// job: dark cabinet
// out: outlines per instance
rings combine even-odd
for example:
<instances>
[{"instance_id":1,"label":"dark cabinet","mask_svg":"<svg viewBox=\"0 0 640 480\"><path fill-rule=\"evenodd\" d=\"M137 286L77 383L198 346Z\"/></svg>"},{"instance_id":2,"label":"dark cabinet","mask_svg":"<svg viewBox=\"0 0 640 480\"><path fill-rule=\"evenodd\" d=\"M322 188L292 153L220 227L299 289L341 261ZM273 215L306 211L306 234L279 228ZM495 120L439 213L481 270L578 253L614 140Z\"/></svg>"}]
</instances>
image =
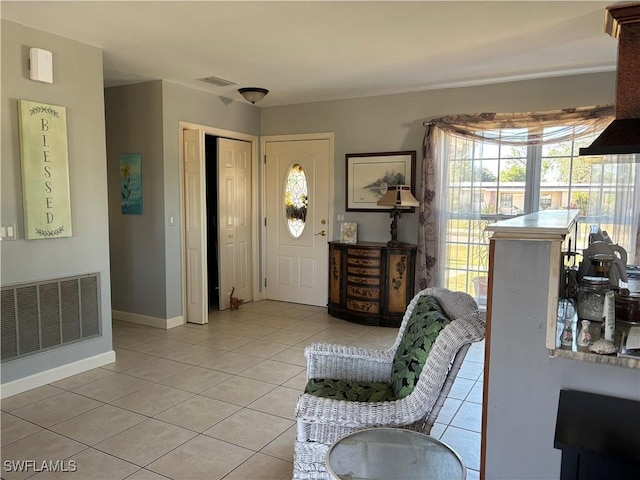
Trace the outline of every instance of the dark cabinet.
<instances>
[{"instance_id":1,"label":"dark cabinet","mask_svg":"<svg viewBox=\"0 0 640 480\"><path fill-rule=\"evenodd\" d=\"M409 244L393 247L383 243L363 242L355 244L349 244L338 242L329 242L329 288L328 313L335 317L367 325L399 327L407 305L414 295L414 282L416 246Z\"/></svg>"}]
</instances>

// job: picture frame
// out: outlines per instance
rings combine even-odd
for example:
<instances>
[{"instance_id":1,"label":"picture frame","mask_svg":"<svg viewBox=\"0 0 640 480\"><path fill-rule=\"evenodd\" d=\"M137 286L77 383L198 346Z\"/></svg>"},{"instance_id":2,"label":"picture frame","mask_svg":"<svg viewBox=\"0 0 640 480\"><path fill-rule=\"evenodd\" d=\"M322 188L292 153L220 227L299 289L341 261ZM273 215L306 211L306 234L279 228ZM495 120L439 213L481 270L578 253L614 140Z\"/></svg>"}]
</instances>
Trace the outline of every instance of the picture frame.
<instances>
[{"instance_id":1,"label":"picture frame","mask_svg":"<svg viewBox=\"0 0 640 480\"><path fill-rule=\"evenodd\" d=\"M345 154L346 172L345 178L346 188L346 211L383 211L387 212L391 209L386 206L378 206L377 202L386 192L387 185L410 185L412 193L415 197L415 183L416 151L398 151L394 152L366 153ZM412 212L416 209L412 207L406 211Z\"/></svg>"},{"instance_id":2,"label":"picture frame","mask_svg":"<svg viewBox=\"0 0 640 480\"><path fill-rule=\"evenodd\" d=\"M130 215L143 215L142 178L141 154L123 154L119 156L120 174L121 212L121 214Z\"/></svg>"},{"instance_id":3,"label":"picture frame","mask_svg":"<svg viewBox=\"0 0 640 480\"><path fill-rule=\"evenodd\" d=\"M357 243L357 223L353 222L341 222L340 239L341 243L348 243L353 244Z\"/></svg>"}]
</instances>

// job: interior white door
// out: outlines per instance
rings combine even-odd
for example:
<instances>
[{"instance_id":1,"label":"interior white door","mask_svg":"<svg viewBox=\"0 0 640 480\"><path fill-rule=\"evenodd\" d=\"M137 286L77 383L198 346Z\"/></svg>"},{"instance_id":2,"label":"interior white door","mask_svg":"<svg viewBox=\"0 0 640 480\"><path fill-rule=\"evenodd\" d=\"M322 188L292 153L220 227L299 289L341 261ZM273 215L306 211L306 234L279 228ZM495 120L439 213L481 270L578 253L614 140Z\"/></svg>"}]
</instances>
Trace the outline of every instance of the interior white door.
<instances>
[{"instance_id":1,"label":"interior white door","mask_svg":"<svg viewBox=\"0 0 640 480\"><path fill-rule=\"evenodd\" d=\"M331 237L331 194L331 141L327 138L316 140L270 141L265 142L266 166L265 196L267 205L266 214L266 298L275 300L321 306L326 306L328 297L328 241ZM296 164L300 166L306 180L307 198L307 211L302 230L295 234L290 227L285 202L288 178L292 169Z\"/></svg>"},{"instance_id":2,"label":"interior white door","mask_svg":"<svg viewBox=\"0 0 640 480\"><path fill-rule=\"evenodd\" d=\"M223 138L218 138L218 228L219 250L218 254L220 295L219 304L220 311L229 308L229 295L234 288L234 296L247 300L252 298L251 290L252 266L250 261L251 251L251 143L247 142Z\"/></svg>"},{"instance_id":3,"label":"interior white door","mask_svg":"<svg viewBox=\"0 0 640 480\"><path fill-rule=\"evenodd\" d=\"M184 219L186 254L185 262L186 268L186 322L203 324L208 322L207 272L205 267L206 243L206 218L205 213L206 203L205 199L206 195L204 168L204 132L197 130L184 130L183 134L184 180L184 188L185 206Z\"/></svg>"}]
</instances>

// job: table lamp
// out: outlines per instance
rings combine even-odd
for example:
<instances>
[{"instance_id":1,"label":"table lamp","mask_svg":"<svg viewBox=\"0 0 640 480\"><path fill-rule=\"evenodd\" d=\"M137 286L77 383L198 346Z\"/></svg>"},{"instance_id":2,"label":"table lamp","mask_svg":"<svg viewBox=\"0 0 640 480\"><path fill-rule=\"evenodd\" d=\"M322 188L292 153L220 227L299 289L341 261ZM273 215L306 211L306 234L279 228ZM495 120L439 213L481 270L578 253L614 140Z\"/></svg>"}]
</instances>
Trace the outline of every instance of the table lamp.
<instances>
[{"instance_id":1,"label":"table lamp","mask_svg":"<svg viewBox=\"0 0 640 480\"><path fill-rule=\"evenodd\" d=\"M412 194L410 186L406 185L389 185L384 196L378 200L377 205L382 206L388 206L393 207L390 212L390 216L392 220L390 228L391 240L386 244L389 246L399 246L404 243L397 240L397 218L401 217L401 209L407 209L413 207L419 206L419 203Z\"/></svg>"}]
</instances>

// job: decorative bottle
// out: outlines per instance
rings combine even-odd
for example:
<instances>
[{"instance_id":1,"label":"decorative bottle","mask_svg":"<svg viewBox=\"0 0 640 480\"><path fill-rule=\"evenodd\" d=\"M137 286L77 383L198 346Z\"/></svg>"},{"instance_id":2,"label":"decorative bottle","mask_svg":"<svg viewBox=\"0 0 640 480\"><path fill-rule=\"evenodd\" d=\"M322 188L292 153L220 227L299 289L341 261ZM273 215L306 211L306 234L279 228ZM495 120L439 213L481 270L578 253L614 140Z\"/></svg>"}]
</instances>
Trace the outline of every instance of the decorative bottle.
<instances>
[{"instance_id":1,"label":"decorative bottle","mask_svg":"<svg viewBox=\"0 0 640 480\"><path fill-rule=\"evenodd\" d=\"M588 320L581 320L581 324L579 332L577 339L577 346L579 351L588 351L588 348L591 343L591 339L590 326L591 322Z\"/></svg>"}]
</instances>

